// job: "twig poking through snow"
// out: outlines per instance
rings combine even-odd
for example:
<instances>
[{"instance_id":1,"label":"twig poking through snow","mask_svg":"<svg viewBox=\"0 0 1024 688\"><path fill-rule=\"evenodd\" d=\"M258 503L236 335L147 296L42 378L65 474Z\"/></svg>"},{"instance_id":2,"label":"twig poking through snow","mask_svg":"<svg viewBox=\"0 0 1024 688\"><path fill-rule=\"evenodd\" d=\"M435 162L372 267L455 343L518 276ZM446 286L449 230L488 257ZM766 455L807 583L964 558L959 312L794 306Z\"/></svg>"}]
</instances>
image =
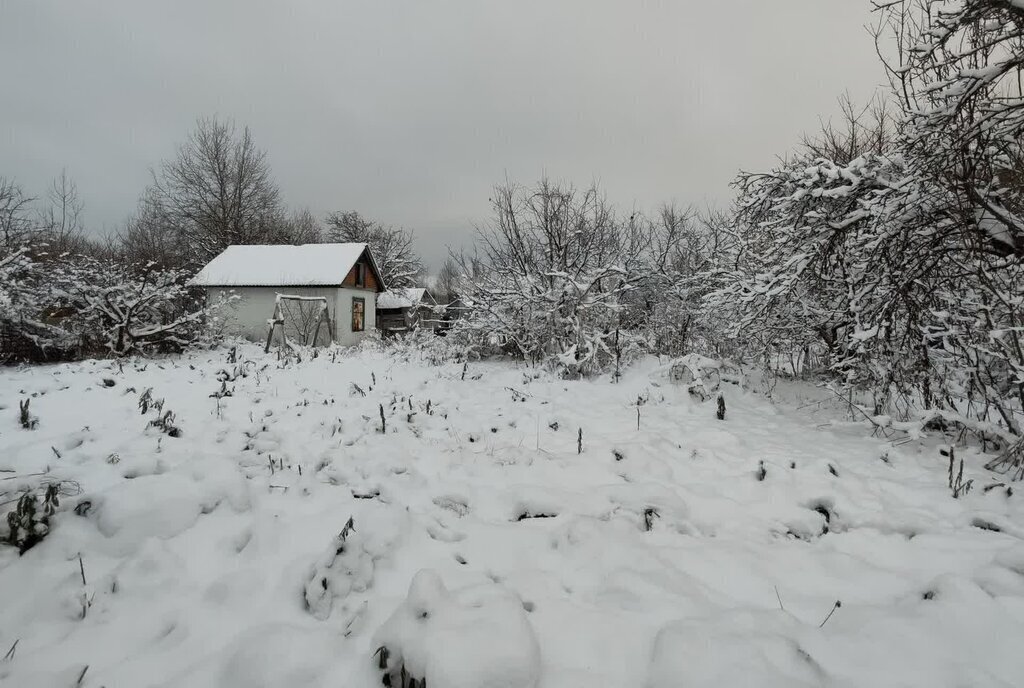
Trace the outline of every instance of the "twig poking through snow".
<instances>
[{"instance_id":1,"label":"twig poking through snow","mask_svg":"<svg viewBox=\"0 0 1024 688\"><path fill-rule=\"evenodd\" d=\"M83 682L85 675L89 668L89 665L85 665L80 673L76 682L76 687L81 686Z\"/></svg>"},{"instance_id":2,"label":"twig poking through snow","mask_svg":"<svg viewBox=\"0 0 1024 688\"><path fill-rule=\"evenodd\" d=\"M582 453L583 441L583 437L582 428L579 428L578 432L578 436L577 445L578 455Z\"/></svg>"},{"instance_id":3,"label":"twig poking through snow","mask_svg":"<svg viewBox=\"0 0 1024 688\"><path fill-rule=\"evenodd\" d=\"M780 609L780 610L785 611L785 609L780 596L777 586L773 586L779 603Z\"/></svg>"},{"instance_id":4,"label":"twig poking through snow","mask_svg":"<svg viewBox=\"0 0 1024 688\"><path fill-rule=\"evenodd\" d=\"M653 527L654 518L661 518L659 513L654 507L648 507L643 512L645 531L650 532Z\"/></svg>"},{"instance_id":5,"label":"twig poking through snow","mask_svg":"<svg viewBox=\"0 0 1024 688\"><path fill-rule=\"evenodd\" d=\"M21 639L19 638L14 641L14 642L8 651L5 655L3 659L4 661L8 661L12 660L15 654L16 648Z\"/></svg>"},{"instance_id":6,"label":"twig poking through snow","mask_svg":"<svg viewBox=\"0 0 1024 688\"><path fill-rule=\"evenodd\" d=\"M386 421L383 406L382 404L379 404L379 411L381 423L381 433L384 434L386 433Z\"/></svg>"},{"instance_id":7,"label":"twig poking through snow","mask_svg":"<svg viewBox=\"0 0 1024 688\"><path fill-rule=\"evenodd\" d=\"M955 461L956 461L954 446L950 446L949 450L940 450L941 455L949 457L948 476L948 485L952 492L953 499L957 499L961 496L968 494L973 486L973 479L965 481L963 480L964 460L961 458L959 466L959 471L954 478Z\"/></svg>"},{"instance_id":8,"label":"twig poking through snow","mask_svg":"<svg viewBox=\"0 0 1024 688\"><path fill-rule=\"evenodd\" d=\"M837 600L829 613L822 622L819 626L821 629L825 624L831 617L837 609L841 607L841 601Z\"/></svg>"},{"instance_id":9,"label":"twig poking through snow","mask_svg":"<svg viewBox=\"0 0 1024 688\"><path fill-rule=\"evenodd\" d=\"M19 422L22 428L28 430L35 430L38 426L38 417L32 416L29 410L30 401L27 397L24 401L19 401Z\"/></svg>"},{"instance_id":10,"label":"twig poking through snow","mask_svg":"<svg viewBox=\"0 0 1024 688\"><path fill-rule=\"evenodd\" d=\"M84 565L81 553L79 553L78 557L80 565L80 570L83 587L87 585L86 578L84 571Z\"/></svg>"},{"instance_id":11,"label":"twig poking through snow","mask_svg":"<svg viewBox=\"0 0 1024 688\"><path fill-rule=\"evenodd\" d=\"M1024 479L1024 437L1005 448L1007 449L995 459L985 464L987 470L997 471L1010 475L1010 480L1013 481Z\"/></svg>"}]
</instances>

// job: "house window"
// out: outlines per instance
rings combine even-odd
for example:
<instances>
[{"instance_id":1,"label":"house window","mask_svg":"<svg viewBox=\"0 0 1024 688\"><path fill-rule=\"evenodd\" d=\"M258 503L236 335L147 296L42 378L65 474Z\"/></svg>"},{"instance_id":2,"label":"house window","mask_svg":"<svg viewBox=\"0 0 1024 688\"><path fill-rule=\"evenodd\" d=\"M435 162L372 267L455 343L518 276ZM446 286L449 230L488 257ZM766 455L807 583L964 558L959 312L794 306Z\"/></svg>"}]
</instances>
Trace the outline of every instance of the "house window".
<instances>
[{"instance_id":1,"label":"house window","mask_svg":"<svg viewBox=\"0 0 1024 688\"><path fill-rule=\"evenodd\" d=\"M366 265L360 262L356 264L356 286L361 287L365 286L366 276Z\"/></svg>"},{"instance_id":2,"label":"house window","mask_svg":"<svg viewBox=\"0 0 1024 688\"><path fill-rule=\"evenodd\" d=\"M354 297L352 301L352 332L360 332L364 331L365 319L365 299Z\"/></svg>"}]
</instances>

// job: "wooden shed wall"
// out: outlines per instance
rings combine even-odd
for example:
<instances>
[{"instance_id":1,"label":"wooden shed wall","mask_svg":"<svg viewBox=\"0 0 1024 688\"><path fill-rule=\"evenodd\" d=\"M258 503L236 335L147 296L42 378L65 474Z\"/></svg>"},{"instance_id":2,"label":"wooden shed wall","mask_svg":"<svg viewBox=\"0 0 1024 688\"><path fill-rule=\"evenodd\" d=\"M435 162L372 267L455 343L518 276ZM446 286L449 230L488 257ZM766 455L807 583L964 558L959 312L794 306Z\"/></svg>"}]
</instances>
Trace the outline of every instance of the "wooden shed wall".
<instances>
[{"instance_id":1,"label":"wooden shed wall","mask_svg":"<svg viewBox=\"0 0 1024 688\"><path fill-rule=\"evenodd\" d=\"M382 287L372 266L365 252L351 269L343 282L343 286L353 288L362 288L371 289L377 292L382 291ZM365 265L366 275L366 284L362 287L357 287L356 283L357 269L360 264Z\"/></svg>"}]
</instances>

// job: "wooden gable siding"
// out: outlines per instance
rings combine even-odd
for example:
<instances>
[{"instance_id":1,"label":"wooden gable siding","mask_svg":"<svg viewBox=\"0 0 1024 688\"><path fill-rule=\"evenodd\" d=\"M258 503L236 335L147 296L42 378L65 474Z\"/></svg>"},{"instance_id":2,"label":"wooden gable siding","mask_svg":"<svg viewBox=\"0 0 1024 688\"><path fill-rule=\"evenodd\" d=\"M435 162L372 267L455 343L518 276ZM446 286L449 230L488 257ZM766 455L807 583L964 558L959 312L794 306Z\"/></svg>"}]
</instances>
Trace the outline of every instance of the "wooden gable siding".
<instances>
[{"instance_id":1,"label":"wooden gable siding","mask_svg":"<svg viewBox=\"0 0 1024 688\"><path fill-rule=\"evenodd\" d=\"M353 266L348 274L345 278L342 286L356 288L361 288L370 289L376 292L383 291L378 279L377 275L365 251L358 261ZM358 270L360 265L364 266L366 278L365 283L362 287L357 287L356 279Z\"/></svg>"}]
</instances>

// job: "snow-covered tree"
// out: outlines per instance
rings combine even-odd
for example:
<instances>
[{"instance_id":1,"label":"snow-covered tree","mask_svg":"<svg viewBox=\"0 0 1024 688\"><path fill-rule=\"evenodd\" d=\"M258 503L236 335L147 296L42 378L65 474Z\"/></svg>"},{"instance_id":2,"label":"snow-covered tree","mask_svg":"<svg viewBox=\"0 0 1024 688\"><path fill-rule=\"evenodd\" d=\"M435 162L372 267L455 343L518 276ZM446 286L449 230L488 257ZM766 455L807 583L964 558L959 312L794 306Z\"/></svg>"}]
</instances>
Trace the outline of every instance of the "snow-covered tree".
<instances>
[{"instance_id":1,"label":"snow-covered tree","mask_svg":"<svg viewBox=\"0 0 1024 688\"><path fill-rule=\"evenodd\" d=\"M131 265L79 255L65 255L42 262L32 259L26 249L0 260L0 324L11 334L31 341L40 357L73 351L81 355L121 355L159 350L180 349L201 337L209 308L198 300L185 285L190 273L178 270L163 270L151 265Z\"/></svg>"},{"instance_id":2,"label":"snow-covered tree","mask_svg":"<svg viewBox=\"0 0 1024 688\"><path fill-rule=\"evenodd\" d=\"M386 226L366 218L355 211L329 213L326 219L328 240L336 242L368 243L387 289L415 287L424 275L423 263L413 247L413 235L411 230Z\"/></svg>"},{"instance_id":3,"label":"snow-covered tree","mask_svg":"<svg viewBox=\"0 0 1024 688\"><path fill-rule=\"evenodd\" d=\"M161 270L152 265L123 265L86 258L80 258L61 265L54 291L69 327L75 330L90 344L116 356L158 350L180 350L201 336L209 308L184 285L192 273L181 270Z\"/></svg>"},{"instance_id":4,"label":"snow-covered tree","mask_svg":"<svg viewBox=\"0 0 1024 688\"><path fill-rule=\"evenodd\" d=\"M623 332L624 297L650 278L644 260L650 237L647 224L637 216L621 221L595 186L582 191L543 179L534 189L508 184L495 189L492 205L494 213L492 223L478 233L477 252L471 261L463 257L462 273L474 276L467 282L470 316L460 321L458 330L529 360L552 362L564 375L573 376L601 371L620 356L630 332Z\"/></svg>"},{"instance_id":5,"label":"snow-covered tree","mask_svg":"<svg viewBox=\"0 0 1024 688\"><path fill-rule=\"evenodd\" d=\"M1024 187L1021 175L1024 161L1024 5L1014 0L903 0L882 6L878 31L880 44L896 95L906 115L904 144L923 172L955 197L960 222L980 234L996 253L1024 256ZM886 49L882 41L891 38L896 51Z\"/></svg>"},{"instance_id":6,"label":"snow-covered tree","mask_svg":"<svg viewBox=\"0 0 1024 688\"><path fill-rule=\"evenodd\" d=\"M828 127L772 172L740 175L733 223L738 241L728 258L706 274L716 288L706 299L706 310L721 314L731 336L750 352L771 360L797 353L818 355L844 383L872 395L875 422L885 423L882 413L917 418L939 427L956 426L1003 445L1022 432L1024 385L1024 191L1020 170L1024 169L1024 6L1004 0L907 0L879 5L878 52L886 57L899 114L877 105L866 115L845 102L845 127Z\"/></svg>"},{"instance_id":7,"label":"snow-covered tree","mask_svg":"<svg viewBox=\"0 0 1024 688\"><path fill-rule=\"evenodd\" d=\"M952 3L910 0L885 6L885 16L896 30L898 63L891 66L896 93L903 105L897 125L881 133L868 125L854 146L852 137L826 138L824 146L807 146L770 173L741 175L734 223L739 240L732 260L708 274L717 287L706 306L725 315L733 337L767 358L797 351L817 351L844 382L873 394L873 414L915 415L941 426L952 423L1000 443L1020 433L1024 367L1021 333L1024 322L1024 256L1020 241L1021 190L1015 171L1020 170L1024 113L1017 76L1024 61L1019 10L995 1Z\"/></svg>"},{"instance_id":8,"label":"snow-covered tree","mask_svg":"<svg viewBox=\"0 0 1024 688\"><path fill-rule=\"evenodd\" d=\"M630 307L625 317L629 327L643 333L647 349L653 353L678 356L698 350L721 354L721 343L717 336L717 318L704 312L701 299L709 290L709 284L703 275L727 253L732 241L728 218L722 214L710 210L699 214L690 209L682 209L669 205L661 208L654 220L647 221L649 242L640 257L648 277L624 299Z\"/></svg>"}]
</instances>

